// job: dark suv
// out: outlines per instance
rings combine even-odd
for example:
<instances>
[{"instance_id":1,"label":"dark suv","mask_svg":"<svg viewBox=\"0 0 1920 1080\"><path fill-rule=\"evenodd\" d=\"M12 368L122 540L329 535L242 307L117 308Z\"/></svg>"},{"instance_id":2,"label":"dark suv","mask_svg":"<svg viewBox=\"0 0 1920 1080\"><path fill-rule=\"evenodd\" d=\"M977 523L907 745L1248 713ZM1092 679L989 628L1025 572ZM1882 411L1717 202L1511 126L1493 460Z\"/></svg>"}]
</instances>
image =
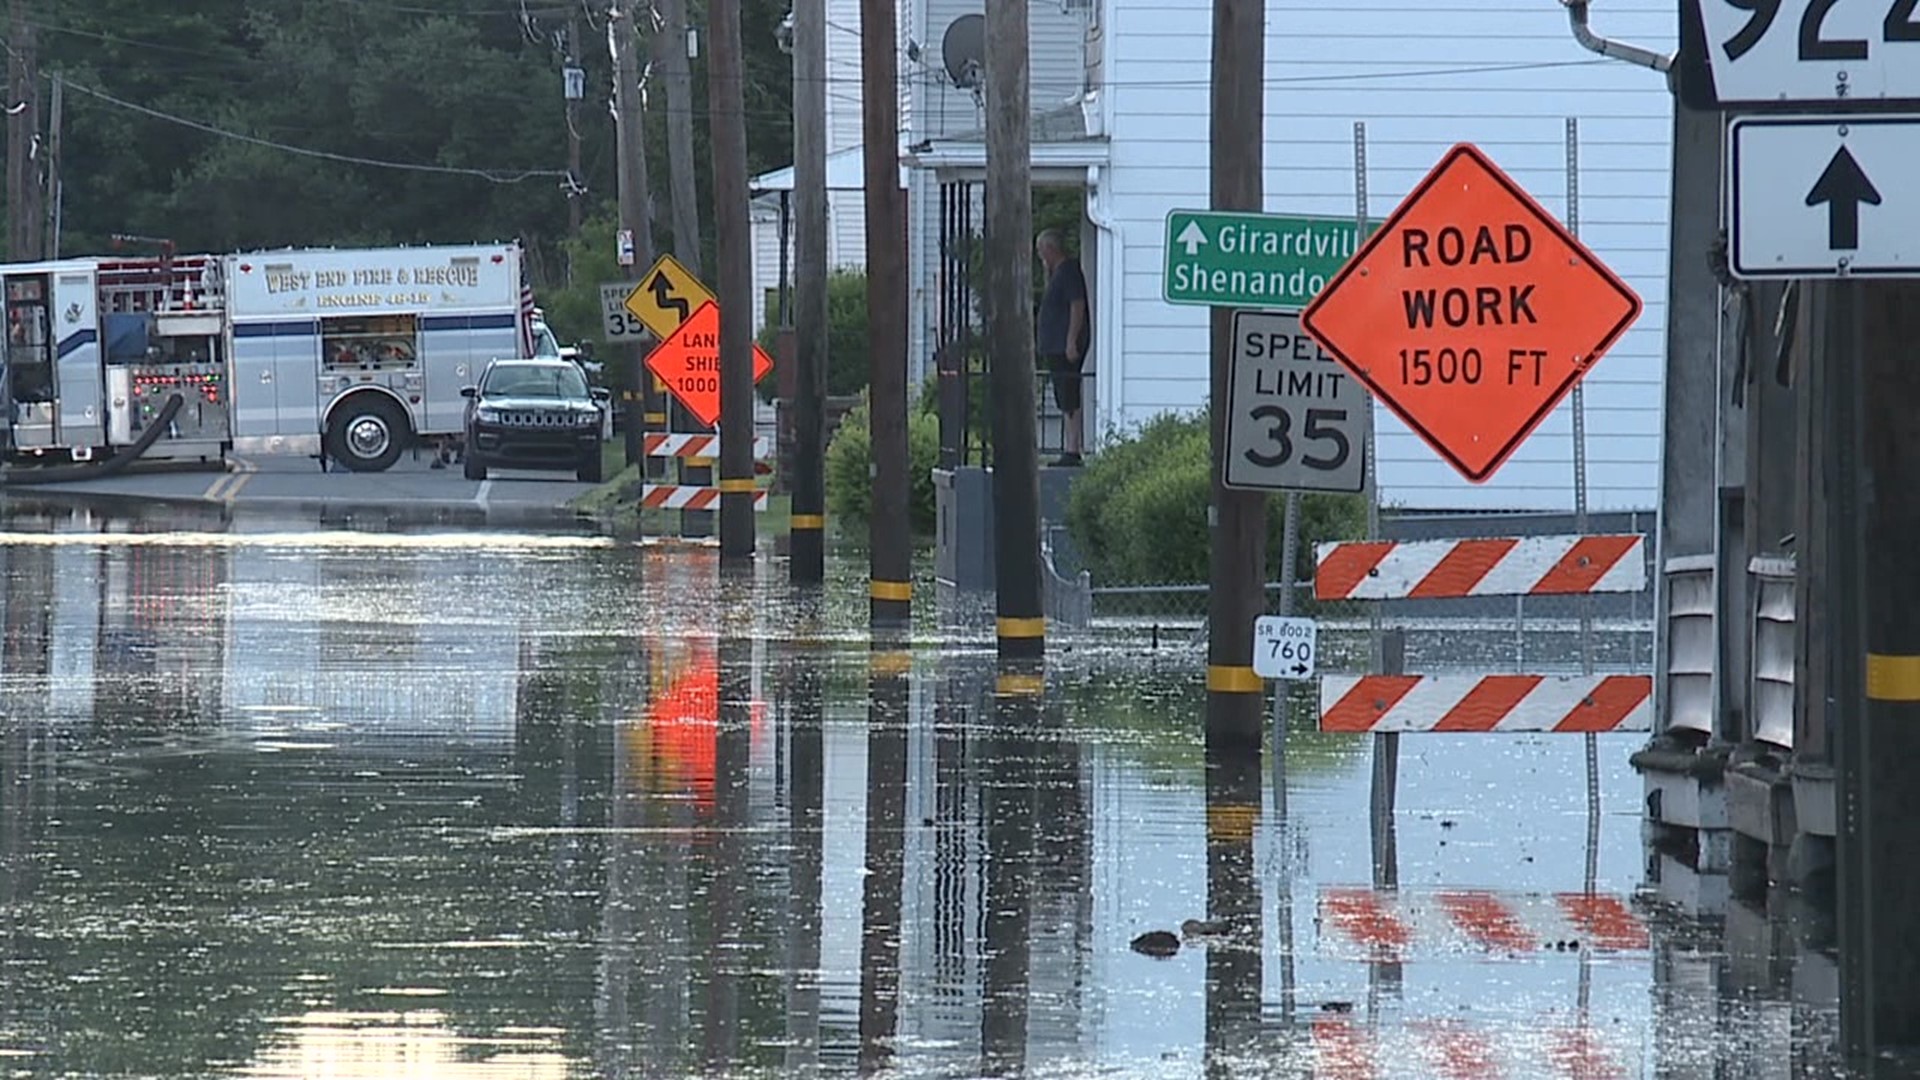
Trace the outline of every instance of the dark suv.
<instances>
[{"instance_id":1,"label":"dark suv","mask_svg":"<svg viewBox=\"0 0 1920 1080\"><path fill-rule=\"evenodd\" d=\"M469 480L486 480L488 468L572 469L581 482L598 483L603 479L601 448L607 391L590 388L577 364L561 359L500 359L488 364L477 386L463 387L462 395L468 398L463 455L464 475Z\"/></svg>"}]
</instances>

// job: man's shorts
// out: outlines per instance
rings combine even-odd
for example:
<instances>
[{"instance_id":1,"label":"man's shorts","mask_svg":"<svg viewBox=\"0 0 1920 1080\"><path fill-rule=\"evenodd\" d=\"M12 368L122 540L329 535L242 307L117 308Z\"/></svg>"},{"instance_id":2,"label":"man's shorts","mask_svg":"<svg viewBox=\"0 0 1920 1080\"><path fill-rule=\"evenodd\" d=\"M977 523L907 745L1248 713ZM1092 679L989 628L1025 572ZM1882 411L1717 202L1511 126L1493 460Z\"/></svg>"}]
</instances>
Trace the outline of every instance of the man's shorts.
<instances>
[{"instance_id":1,"label":"man's shorts","mask_svg":"<svg viewBox=\"0 0 1920 1080\"><path fill-rule=\"evenodd\" d=\"M1043 357L1044 366L1049 373L1055 402L1062 413L1075 413L1082 407L1082 372L1084 364L1084 355L1078 360L1070 360L1063 354L1050 354Z\"/></svg>"}]
</instances>

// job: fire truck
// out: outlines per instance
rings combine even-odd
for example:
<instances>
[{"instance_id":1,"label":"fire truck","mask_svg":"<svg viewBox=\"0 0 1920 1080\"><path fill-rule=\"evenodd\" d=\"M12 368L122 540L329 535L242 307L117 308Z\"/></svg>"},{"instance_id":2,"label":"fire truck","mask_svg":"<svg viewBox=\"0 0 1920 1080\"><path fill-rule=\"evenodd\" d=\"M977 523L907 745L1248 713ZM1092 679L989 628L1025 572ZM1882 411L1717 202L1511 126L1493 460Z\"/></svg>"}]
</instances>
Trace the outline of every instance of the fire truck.
<instances>
[{"instance_id":1,"label":"fire truck","mask_svg":"<svg viewBox=\"0 0 1920 1080\"><path fill-rule=\"evenodd\" d=\"M0 378L0 433L11 458L95 460L146 441L145 460L219 460L226 455L305 454L361 471L387 470L411 444L460 435L466 401L460 393L493 357L560 354L551 333L536 319L517 244L360 250L294 249L237 254L75 259L0 266L7 330L4 378ZM160 433L149 433L176 393L185 400Z\"/></svg>"}]
</instances>

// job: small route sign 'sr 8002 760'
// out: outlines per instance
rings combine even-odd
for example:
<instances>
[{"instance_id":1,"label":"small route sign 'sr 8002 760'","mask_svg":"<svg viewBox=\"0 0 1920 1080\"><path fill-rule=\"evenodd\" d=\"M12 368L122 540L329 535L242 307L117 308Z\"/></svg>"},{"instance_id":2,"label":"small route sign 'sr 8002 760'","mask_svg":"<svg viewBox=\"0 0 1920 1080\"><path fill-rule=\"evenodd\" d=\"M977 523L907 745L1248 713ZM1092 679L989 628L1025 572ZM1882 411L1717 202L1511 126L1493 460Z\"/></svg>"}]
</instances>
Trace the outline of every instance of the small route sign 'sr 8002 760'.
<instances>
[{"instance_id":1,"label":"small route sign 'sr 8002 760'","mask_svg":"<svg viewBox=\"0 0 1920 1080\"><path fill-rule=\"evenodd\" d=\"M1256 617L1254 628L1253 667L1256 675L1262 678L1289 680L1305 680L1315 677L1317 649L1317 624L1312 618L1273 616Z\"/></svg>"},{"instance_id":2,"label":"small route sign 'sr 8002 760'","mask_svg":"<svg viewBox=\"0 0 1920 1080\"><path fill-rule=\"evenodd\" d=\"M1366 443L1372 420L1372 404L1364 389L1302 330L1299 315L1237 310L1233 322L1234 349L1230 377L1223 483L1228 487L1279 491L1294 490L1357 493L1364 489Z\"/></svg>"}]
</instances>

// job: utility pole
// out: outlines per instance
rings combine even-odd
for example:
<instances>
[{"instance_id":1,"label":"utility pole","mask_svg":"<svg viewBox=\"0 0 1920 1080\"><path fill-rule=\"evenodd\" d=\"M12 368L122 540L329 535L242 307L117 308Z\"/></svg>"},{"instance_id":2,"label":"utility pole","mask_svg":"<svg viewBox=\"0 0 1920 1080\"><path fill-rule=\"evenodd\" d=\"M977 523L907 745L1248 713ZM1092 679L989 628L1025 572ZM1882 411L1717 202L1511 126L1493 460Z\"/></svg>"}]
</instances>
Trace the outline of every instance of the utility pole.
<instances>
[{"instance_id":1,"label":"utility pole","mask_svg":"<svg viewBox=\"0 0 1920 1080\"><path fill-rule=\"evenodd\" d=\"M580 70L581 36L580 20L576 14L569 20L565 66L566 121L568 132L568 177L567 190L569 221L569 236L578 239L582 225L582 141L578 120L580 99L584 92L583 74ZM568 282L572 286L572 265L569 259ZM578 90L576 80L582 80Z\"/></svg>"},{"instance_id":2,"label":"utility pole","mask_svg":"<svg viewBox=\"0 0 1920 1080\"><path fill-rule=\"evenodd\" d=\"M1838 917L1841 948L1841 1037L1852 1057L1881 1059L1900 1050L1900 1075L1915 1065L1912 1048L1920 1045L1920 929L1911 916L1920 898L1920 790L1911 782L1910 765L1920 751L1920 610L1912 603L1920 584L1911 551L1920 530L1920 495L1912 481L1920 467L1920 443L1912 438L1912 411L1920 408L1920 371L1911 363L1911 344L1920 333L1920 279L1842 280L1825 285L1826 356L1810 366L1814 378L1827 378L1825 437L1835 444L1829 475L1830 603L1834 604L1832 685L1838 709Z\"/></svg>"},{"instance_id":3,"label":"utility pole","mask_svg":"<svg viewBox=\"0 0 1920 1080\"><path fill-rule=\"evenodd\" d=\"M649 216L650 197L638 71L637 0L621 0L621 8L608 18L608 47L615 66L615 97L617 152L619 227L633 237L634 261L623 269L627 280L635 283L655 259ZM629 466L644 461L644 419L630 407L625 432L625 456ZM645 368L645 350L636 343L630 357L630 373L636 398L631 404L644 404L651 374Z\"/></svg>"},{"instance_id":4,"label":"utility pole","mask_svg":"<svg viewBox=\"0 0 1920 1080\"><path fill-rule=\"evenodd\" d=\"M749 237L747 159L744 107L743 45L739 2L723 2L709 7L709 29L712 45L708 73L720 316L719 353L721 398L720 479L720 539L722 560L752 559L755 547L753 440L755 436L751 307L751 245Z\"/></svg>"},{"instance_id":5,"label":"utility pole","mask_svg":"<svg viewBox=\"0 0 1920 1080\"><path fill-rule=\"evenodd\" d=\"M675 256L696 278L703 274L693 131L694 104L691 67L688 54L687 0L659 0L657 6L664 22L654 50L666 92L669 187Z\"/></svg>"},{"instance_id":6,"label":"utility pole","mask_svg":"<svg viewBox=\"0 0 1920 1080\"><path fill-rule=\"evenodd\" d=\"M986 159L984 202L984 316L990 364L997 634L998 654L1005 659L1043 656L1045 627L1041 598L1032 293L1032 223L1029 16L1026 2L988 2L985 13Z\"/></svg>"},{"instance_id":7,"label":"utility pole","mask_svg":"<svg viewBox=\"0 0 1920 1080\"><path fill-rule=\"evenodd\" d=\"M690 60L695 39L690 32L687 0L669 0L659 5L663 23L654 53L667 88L669 189L676 256L696 278L703 274L693 135L695 105ZM654 392L649 405L672 432L704 432L712 430L661 386ZM679 458L674 461L680 483L703 488L713 483L712 459ZM680 512L680 536L687 538L703 538L713 535L713 511L685 510ZM728 304L723 294L719 296L724 317Z\"/></svg>"},{"instance_id":8,"label":"utility pole","mask_svg":"<svg viewBox=\"0 0 1920 1080\"><path fill-rule=\"evenodd\" d=\"M63 210L63 182L61 174L63 134L63 112L64 80L57 74L52 77L52 87L50 101L50 122L47 193L48 203L46 242L46 258L53 261L59 258Z\"/></svg>"},{"instance_id":9,"label":"utility pole","mask_svg":"<svg viewBox=\"0 0 1920 1080\"><path fill-rule=\"evenodd\" d=\"M10 37L8 53L7 146L8 258L25 261L37 258L42 254L40 186L36 168L39 115L37 50L34 28L27 17L25 0L10 0Z\"/></svg>"},{"instance_id":10,"label":"utility pole","mask_svg":"<svg viewBox=\"0 0 1920 1080\"><path fill-rule=\"evenodd\" d=\"M898 74L895 0L861 0L862 96L870 369L871 454L873 483L870 520L870 624L874 629L906 630L911 612L911 555L905 355L906 321L904 219L898 161Z\"/></svg>"},{"instance_id":11,"label":"utility pole","mask_svg":"<svg viewBox=\"0 0 1920 1080\"><path fill-rule=\"evenodd\" d=\"M1265 493L1231 490L1223 486L1226 412L1232 351L1232 309L1220 307L1210 309L1211 377L1210 413L1213 508L1210 571L1206 744L1210 761L1219 753L1260 754L1263 681L1251 669L1253 621L1264 609L1264 573L1267 525ZM1260 211L1263 199L1263 126L1264 4L1259 0L1213 0L1210 145L1211 207L1217 210Z\"/></svg>"},{"instance_id":12,"label":"utility pole","mask_svg":"<svg viewBox=\"0 0 1920 1080\"><path fill-rule=\"evenodd\" d=\"M827 261L828 212L826 188L826 0L794 0L793 19L794 90L794 176L796 281L794 303L796 381L794 469L790 522L790 579L796 583L818 583L824 580L824 424L827 354Z\"/></svg>"}]
</instances>

